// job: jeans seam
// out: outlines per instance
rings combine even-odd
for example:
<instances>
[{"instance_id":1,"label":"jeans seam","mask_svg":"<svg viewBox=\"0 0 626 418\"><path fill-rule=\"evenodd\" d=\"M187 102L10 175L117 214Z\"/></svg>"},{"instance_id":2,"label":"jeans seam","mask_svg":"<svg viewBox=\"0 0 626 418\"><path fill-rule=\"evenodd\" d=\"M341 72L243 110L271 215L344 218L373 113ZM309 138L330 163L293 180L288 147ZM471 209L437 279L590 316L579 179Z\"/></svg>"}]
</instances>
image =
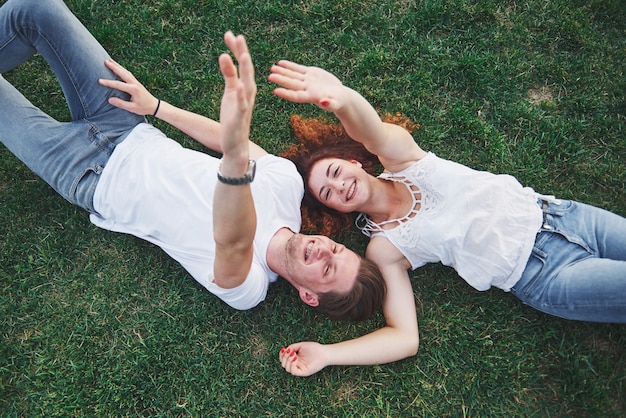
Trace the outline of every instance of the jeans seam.
<instances>
[{"instance_id":1,"label":"jeans seam","mask_svg":"<svg viewBox=\"0 0 626 418\"><path fill-rule=\"evenodd\" d=\"M91 116L88 111L88 109L76 82L76 78L70 68L66 66L66 64L59 52L59 51L46 35L46 33L40 30L38 26L25 21L22 25L20 32L24 37L29 38L23 33L21 31L26 30L35 31L55 54L58 62L68 77L81 106L83 115L87 117Z\"/></svg>"}]
</instances>

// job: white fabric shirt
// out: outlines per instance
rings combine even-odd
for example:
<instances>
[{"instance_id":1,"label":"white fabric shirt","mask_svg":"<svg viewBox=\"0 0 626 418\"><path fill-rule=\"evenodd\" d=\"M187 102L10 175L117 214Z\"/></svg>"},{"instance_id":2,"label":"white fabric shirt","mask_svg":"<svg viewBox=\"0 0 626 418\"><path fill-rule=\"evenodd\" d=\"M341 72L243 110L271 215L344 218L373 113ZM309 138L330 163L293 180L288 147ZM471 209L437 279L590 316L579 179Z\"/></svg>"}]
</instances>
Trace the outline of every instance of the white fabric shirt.
<instances>
[{"instance_id":1,"label":"white fabric shirt","mask_svg":"<svg viewBox=\"0 0 626 418\"><path fill-rule=\"evenodd\" d=\"M254 307L265 298L269 283L277 280L277 274L268 267L266 255L270 240L279 229L286 227L298 233L301 225L300 205L304 190L302 180L294 165L288 160L271 155L265 155L257 161L256 177L251 186L257 217L257 228L254 240L254 254L251 269L244 283L234 289L222 289L213 282L213 267L215 247L212 221L213 197L220 160L204 153L184 148L151 125L143 123L137 126L115 150L102 173L94 194L94 204L98 215L90 215L90 221L97 226L112 231L131 234L157 245L178 262L201 284L232 307L242 310Z\"/></svg>"},{"instance_id":2,"label":"white fabric shirt","mask_svg":"<svg viewBox=\"0 0 626 418\"><path fill-rule=\"evenodd\" d=\"M521 186L515 177L474 170L454 162L442 159L429 152L426 157L398 173L382 173L380 177L405 183L409 189L417 187L416 191L412 193L419 208L409 213L403 218L382 223L378 225L362 215L356 220L364 233L371 236L382 234L392 242L410 262L413 270L428 263L440 262L455 269L459 275L477 290L486 290L493 286L508 291L519 280L529 258L542 221L542 213L537 203L539 195L530 188ZM383 224L389 224L394 228L380 230Z\"/></svg>"}]
</instances>

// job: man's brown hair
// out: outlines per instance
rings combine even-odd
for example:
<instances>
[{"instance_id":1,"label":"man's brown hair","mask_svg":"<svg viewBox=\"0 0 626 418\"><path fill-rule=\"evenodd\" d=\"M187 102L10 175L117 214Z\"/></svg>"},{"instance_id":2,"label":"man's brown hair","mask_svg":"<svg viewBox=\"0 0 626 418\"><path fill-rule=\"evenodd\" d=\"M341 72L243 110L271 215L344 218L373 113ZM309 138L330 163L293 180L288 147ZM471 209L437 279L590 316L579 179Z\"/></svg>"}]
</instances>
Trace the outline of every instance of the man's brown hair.
<instances>
[{"instance_id":1,"label":"man's brown hair","mask_svg":"<svg viewBox=\"0 0 626 418\"><path fill-rule=\"evenodd\" d=\"M361 257L361 262L357 278L353 287L347 294L343 295L333 292L329 292L319 295L319 304L316 308L321 312L336 320L355 321L361 321L370 317L382 305L386 292L386 287L384 279L376 263Z\"/></svg>"}]
</instances>

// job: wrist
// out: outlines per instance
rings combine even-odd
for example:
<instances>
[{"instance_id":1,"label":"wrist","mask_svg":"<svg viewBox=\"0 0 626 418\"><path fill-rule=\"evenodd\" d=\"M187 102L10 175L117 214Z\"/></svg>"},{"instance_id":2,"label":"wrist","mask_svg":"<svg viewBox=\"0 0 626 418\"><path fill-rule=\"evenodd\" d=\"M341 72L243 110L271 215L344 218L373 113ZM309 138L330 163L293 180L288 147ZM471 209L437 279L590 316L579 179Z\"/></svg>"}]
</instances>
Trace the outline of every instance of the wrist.
<instances>
[{"instance_id":1,"label":"wrist","mask_svg":"<svg viewBox=\"0 0 626 418\"><path fill-rule=\"evenodd\" d=\"M157 104L156 104L154 112L152 114L153 117L157 117L156 116L160 108L161 104L161 99L158 99L157 97Z\"/></svg>"},{"instance_id":2,"label":"wrist","mask_svg":"<svg viewBox=\"0 0 626 418\"><path fill-rule=\"evenodd\" d=\"M243 175L239 176L229 176L222 174L222 165L218 168L217 177L220 182L229 185L246 185L251 183L254 179L256 171L256 163L254 159L249 159L247 168Z\"/></svg>"}]
</instances>

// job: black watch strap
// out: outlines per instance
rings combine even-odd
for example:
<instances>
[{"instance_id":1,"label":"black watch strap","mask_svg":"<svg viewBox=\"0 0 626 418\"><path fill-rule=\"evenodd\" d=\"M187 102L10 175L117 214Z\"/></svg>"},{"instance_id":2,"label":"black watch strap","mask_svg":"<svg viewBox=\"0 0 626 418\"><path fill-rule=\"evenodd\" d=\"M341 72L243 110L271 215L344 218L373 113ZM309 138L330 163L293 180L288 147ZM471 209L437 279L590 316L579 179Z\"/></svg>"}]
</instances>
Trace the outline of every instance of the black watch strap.
<instances>
[{"instance_id":1,"label":"black watch strap","mask_svg":"<svg viewBox=\"0 0 626 418\"><path fill-rule=\"evenodd\" d=\"M217 176L219 181L225 184L232 185L245 185L250 183L254 180L256 169L256 164L255 160L250 159L249 162L247 172L241 177L231 177L223 176L220 171L222 166L218 169Z\"/></svg>"}]
</instances>

